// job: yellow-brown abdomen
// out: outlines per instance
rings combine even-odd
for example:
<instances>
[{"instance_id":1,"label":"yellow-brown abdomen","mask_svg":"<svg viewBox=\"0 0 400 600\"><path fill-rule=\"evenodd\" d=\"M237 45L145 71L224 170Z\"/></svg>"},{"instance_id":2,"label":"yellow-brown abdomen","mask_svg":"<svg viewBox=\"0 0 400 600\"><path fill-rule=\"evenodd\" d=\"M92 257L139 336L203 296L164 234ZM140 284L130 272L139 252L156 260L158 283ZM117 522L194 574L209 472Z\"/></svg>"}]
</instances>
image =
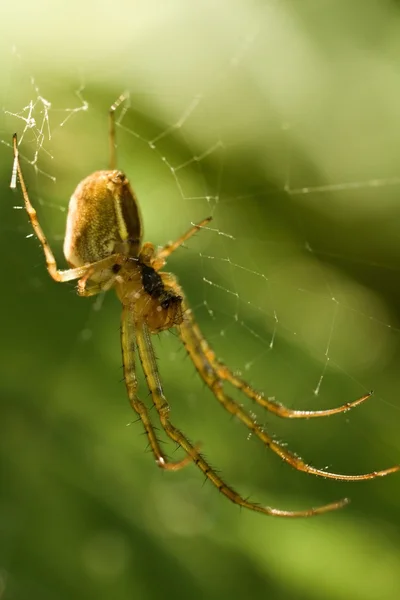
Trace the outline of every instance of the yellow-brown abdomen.
<instances>
[{"instance_id":1,"label":"yellow-brown abdomen","mask_svg":"<svg viewBox=\"0 0 400 600\"><path fill-rule=\"evenodd\" d=\"M120 253L136 257L140 250L142 234L142 225L136 198L125 175L119 170L105 170L96 172L84 179L77 187L70 199L64 245L64 254L69 264L73 267L93 263L115 253Z\"/></svg>"}]
</instances>

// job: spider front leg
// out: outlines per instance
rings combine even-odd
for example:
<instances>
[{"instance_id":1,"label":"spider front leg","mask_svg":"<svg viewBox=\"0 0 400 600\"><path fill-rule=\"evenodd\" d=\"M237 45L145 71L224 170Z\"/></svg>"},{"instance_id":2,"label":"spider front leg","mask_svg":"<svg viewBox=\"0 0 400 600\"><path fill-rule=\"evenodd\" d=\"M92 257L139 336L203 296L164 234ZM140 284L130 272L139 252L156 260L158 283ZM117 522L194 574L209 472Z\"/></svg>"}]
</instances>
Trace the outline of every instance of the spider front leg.
<instances>
[{"instance_id":1,"label":"spider front leg","mask_svg":"<svg viewBox=\"0 0 400 600\"><path fill-rule=\"evenodd\" d=\"M193 318L191 311L187 306L183 306L184 319L179 328L179 334L200 376L213 393L222 406L232 415L236 417L259 439L270 449L297 470L318 476L337 480L356 481L371 479L388 475L400 470L400 465L396 465L387 469L359 475L347 475L334 473L313 467L287 449L281 444L277 442L259 425L254 420L250 415L241 405L226 394L223 388L224 378L232 382L228 375L230 370L223 371L223 377L220 372L226 368L216 360L215 355L202 335ZM181 288L170 280L170 286L174 285L176 293L182 294Z\"/></svg>"},{"instance_id":2,"label":"spider front leg","mask_svg":"<svg viewBox=\"0 0 400 600\"><path fill-rule=\"evenodd\" d=\"M121 340L124 376L126 386L131 407L138 415L143 424L152 451L159 467L165 470L175 471L181 469L193 460L189 455L180 461L173 462L169 461L161 450L159 442L157 438L146 407L139 399L137 395L138 384L136 375L135 364L135 325L133 307L124 304L122 313L121 332Z\"/></svg>"},{"instance_id":3,"label":"spider front leg","mask_svg":"<svg viewBox=\"0 0 400 600\"><path fill-rule=\"evenodd\" d=\"M191 237L208 224L212 219L212 217L207 217L198 223L193 225L186 233L179 237L176 241L168 243L157 251L154 250L152 245L148 244L153 250L149 250L152 254L151 259L151 266L158 271L164 266L167 259L175 250L183 244ZM146 252L147 243L143 247L142 251Z\"/></svg>"},{"instance_id":4,"label":"spider front leg","mask_svg":"<svg viewBox=\"0 0 400 600\"><path fill-rule=\"evenodd\" d=\"M15 133L13 137L14 160L13 175L10 187L16 188L16 175L18 173L26 210L35 233L41 244L45 255L47 269L51 277L58 282L64 282L69 281L83 277L86 273L88 269L87 265L65 270L58 270L56 262L53 253L41 227L38 220L36 211L30 202L26 186L24 180L19 160L19 155L17 141L17 136Z\"/></svg>"},{"instance_id":5,"label":"spider front leg","mask_svg":"<svg viewBox=\"0 0 400 600\"><path fill-rule=\"evenodd\" d=\"M254 511L273 516L286 517L302 517L313 516L341 508L348 503L348 498L343 500L319 507L301 511L285 511L251 502L244 498L224 482L215 470L208 463L203 456L181 431L172 424L169 417L170 409L165 397L162 387L157 367L156 360L147 324L137 325L136 338L139 354L146 380L152 395L153 400L159 416L161 424L168 437L184 449L196 465L220 492L235 504Z\"/></svg>"}]
</instances>

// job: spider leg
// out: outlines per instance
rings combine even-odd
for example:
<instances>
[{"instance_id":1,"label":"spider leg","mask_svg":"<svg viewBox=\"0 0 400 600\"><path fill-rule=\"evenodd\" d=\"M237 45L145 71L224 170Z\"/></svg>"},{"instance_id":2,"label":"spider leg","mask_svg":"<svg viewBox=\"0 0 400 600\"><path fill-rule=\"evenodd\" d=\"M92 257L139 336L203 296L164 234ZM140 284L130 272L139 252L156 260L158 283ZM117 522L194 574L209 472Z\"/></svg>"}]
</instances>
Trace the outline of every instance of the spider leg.
<instances>
[{"instance_id":1,"label":"spider leg","mask_svg":"<svg viewBox=\"0 0 400 600\"><path fill-rule=\"evenodd\" d=\"M115 123L115 112L118 107L125 101L129 99L129 95L128 92L125 92L118 97L118 98L111 106L109 110L109 134L110 156L110 161L109 166L110 170L116 169L116 146Z\"/></svg>"},{"instance_id":2,"label":"spider leg","mask_svg":"<svg viewBox=\"0 0 400 600\"><path fill-rule=\"evenodd\" d=\"M112 273L105 279L99 282L91 283L89 287L86 286L95 273L100 273L116 265L122 265L126 258L123 254L114 254L86 266L86 273L79 279L77 287L78 294L83 297L87 297L95 295L99 293L107 291L113 287L117 278L117 273Z\"/></svg>"},{"instance_id":3,"label":"spider leg","mask_svg":"<svg viewBox=\"0 0 400 600\"><path fill-rule=\"evenodd\" d=\"M198 223L194 225L184 234L175 241L168 243L157 252L155 257L152 262L153 266L156 270L160 269L165 263L166 259L180 246L191 237L195 234L202 228L208 224L212 220L212 216L204 219Z\"/></svg>"},{"instance_id":4,"label":"spider leg","mask_svg":"<svg viewBox=\"0 0 400 600\"><path fill-rule=\"evenodd\" d=\"M140 358L145 376L162 426L169 438L183 448L196 465L221 493L234 503L247 509L269 515L284 517L304 517L316 515L341 508L350 501L345 499L319 507L301 511L285 511L251 502L244 498L224 482L218 474L208 463L203 456L181 431L172 424L169 417L170 409L163 392L149 331L144 323L136 329L136 339Z\"/></svg>"},{"instance_id":5,"label":"spider leg","mask_svg":"<svg viewBox=\"0 0 400 600\"><path fill-rule=\"evenodd\" d=\"M371 479L384 476L400 470L400 465L379 471L358 475L350 475L338 474L316 468L306 463L300 458L277 442L259 425L255 421L245 409L225 393L223 389L224 379L232 380L228 377L221 375L221 365L215 360L215 355L202 335L193 317L190 309L184 306L184 318L179 328L179 334L200 376L224 408L232 415L236 417L257 437L268 447L286 462L296 469L314 475L337 480L355 481ZM182 294L179 286L175 284L176 289Z\"/></svg>"},{"instance_id":6,"label":"spider leg","mask_svg":"<svg viewBox=\"0 0 400 600\"><path fill-rule=\"evenodd\" d=\"M86 273L84 277L80 278L78 282L77 289L79 296L84 297L90 297L109 290L115 284L116 276L109 277L111 278L105 282L101 283L96 283L87 287L88 279L90 279L90 273Z\"/></svg>"},{"instance_id":7,"label":"spider leg","mask_svg":"<svg viewBox=\"0 0 400 600\"><path fill-rule=\"evenodd\" d=\"M55 281L64 282L80 278L86 274L88 269L94 265L86 265L65 270L58 270L56 262L53 253L41 227L37 218L37 214L30 201L24 180L19 160L19 155L17 141L17 136L15 133L13 137L14 159L14 166L11 187L16 188L16 178L14 172L18 173L26 210L35 233L41 244L44 252L48 271L50 275Z\"/></svg>"},{"instance_id":8,"label":"spider leg","mask_svg":"<svg viewBox=\"0 0 400 600\"><path fill-rule=\"evenodd\" d=\"M154 456L159 467L165 470L175 471L182 468L192 461L192 458L188 455L180 461L174 462L169 461L161 450L159 442L157 438L146 407L137 396L137 391L138 385L135 368L135 327L132 308L128 305L123 306L121 329L121 341L125 382L131 407L138 415L142 422Z\"/></svg>"},{"instance_id":9,"label":"spider leg","mask_svg":"<svg viewBox=\"0 0 400 600\"><path fill-rule=\"evenodd\" d=\"M265 397L246 382L237 376L225 365L217 360L213 352L209 349L209 358L213 365L219 377L224 380L230 383L259 405L280 417L287 418L309 418L330 416L347 411L361 404L371 397L373 391L367 394L354 401L346 403L334 408L314 411L312 410L296 410L288 408L282 404Z\"/></svg>"},{"instance_id":10,"label":"spider leg","mask_svg":"<svg viewBox=\"0 0 400 600\"><path fill-rule=\"evenodd\" d=\"M361 404L371 397L373 391L367 394L354 401L346 403L335 408L315 411L305 410L297 410L291 409L280 403L273 401L256 390L246 382L237 376L224 364L217 359L215 354L203 337L199 328L192 317L190 317L192 328L194 332L201 350L217 375L222 380L227 381L242 392L249 398L262 407L282 418L304 418L308 419L310 418L330 416L347 411ZM171 284L178 287L173 277ZM182 292L179 288L181 294Z\"/></svg>"},{"instance_id":11,"label":"spider leg","mask_svg":"<svg viewBox=\"0 0 400 600\"><path fill-rule=\"evenodd\" d=\"M249 384L238 377L225 365L217 360L214 353L207 345L207 349L208 359L213 365L220 378L229 382L255 402L264 408L280 417L287 418L311 418L329 416L347 411L361 404L371 397L372 391L352 402L348 402L335 408L315 411L303 410L294 410L287 407L282 404L265 397L249 385ZM168 256L190 237L206 224L211 221L211 216L193 227L176 241L168 244L158 251L154 260L154 268L158 269L163 266Z\"/></svg>"}]
</instances>

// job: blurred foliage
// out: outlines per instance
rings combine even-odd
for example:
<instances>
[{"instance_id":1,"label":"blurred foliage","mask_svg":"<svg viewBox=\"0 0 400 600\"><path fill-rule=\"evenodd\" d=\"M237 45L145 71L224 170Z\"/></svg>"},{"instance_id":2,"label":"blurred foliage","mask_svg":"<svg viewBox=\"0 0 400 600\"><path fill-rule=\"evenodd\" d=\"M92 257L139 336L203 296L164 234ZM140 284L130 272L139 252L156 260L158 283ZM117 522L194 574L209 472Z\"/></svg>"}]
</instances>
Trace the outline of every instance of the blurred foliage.
<instances>
[{"instance_id":1,"label":"blurred foliage","mask_svg":"<svg viewBox=\"0 0 400 600\"><path fill-rule=\"evenodd\" d=\"M277 600L333 599L394 600L400 597L399 476L351 485L314 478L292 470L254 440L222 410L202 384L172 331L154 340L173 420L192 440L201 440L205 453L233 486L256 501L286 509L308 508L349 496L353 502L344 510L314 519L294 520L275 519L239 510L215 491L192 465L177 473L160 473L147 451L140 424L134 421L121 379L119 337L120 306L111 292L101 301L77 298L73 284L57 285L47 275L42 254L23 211L21 192L8 190L12 165L11 134L24 131L31 100L35 121L25 132L20 149L32 203L61 264L67 200L77 183L90 172L108 166L107 109L124 89L131 90L131 108L119 113L118 160L138 195L148 240L160 245L184 232L191 222L212 214L213 224L172 257L167 267L178 275L201 327L219 356L257 387L291 407L312 409L338 405L375 389L374 399L352 412L327 419L287 423L257 411L256 418L313 464L338 472L363 473L399 462L400 258L399 150L400 136L399 3L377 0L226 2L200 4L175 2L117 2L112 5L71 2L61 10L40 2L4 6L1 41L1 238L3 263L1 384L0 599L217 598L265 597ZM142 379L141 397L149 401Z\"/></svg>"}]
</instances>

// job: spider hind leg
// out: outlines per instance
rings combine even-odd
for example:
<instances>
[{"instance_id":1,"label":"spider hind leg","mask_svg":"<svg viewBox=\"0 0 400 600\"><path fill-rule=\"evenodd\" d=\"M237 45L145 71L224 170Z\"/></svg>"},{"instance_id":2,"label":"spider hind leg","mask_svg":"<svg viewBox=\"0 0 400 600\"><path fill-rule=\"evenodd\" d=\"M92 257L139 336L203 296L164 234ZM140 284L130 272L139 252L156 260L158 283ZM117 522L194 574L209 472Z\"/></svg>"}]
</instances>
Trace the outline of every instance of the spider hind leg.
<instances>
[{"instance_id":1,"label":"spider hind leg","mask_svg":"<svg viewBox=\"0 0 400 600\"><path fill-rule=\"evenodd\" d=\"M346 481L358 481L372 479L390 474L400 470L400 464L386 469L358 475L351 475L335 473L322 469L318 469L308 464L284 446L273 439L252 417L241 405L224 392L224 380L231 381L225 374L230 372L225 366L216 359L215 355L202 335L199 328L195 322L191 310L183 303L184 319L179 328L179 334L193 363L202 379L212 392L219 402L230 414L234 416L248 428L265 446L269 448L283 460L297 470L320 477ZM176 290L180 289L176 283ZM248 386L248 390L253 389ZM224 378L220 373L223 372Z\"/></svg>"},{"instance_id":2,"label":"spider hind leg","mask_svg":"<svg viewBox=\"0 0 400 600\"><path fill-rule=\"evenodd\" d=\"M216 470L211 467L204 457L180 430L174 426L170 420L170 409L163 392L156 362L154 351L147 326L143 323L136 329L136 339L139 355L148 386L151 392L154 404L158 413L161 425L169 438L183 448L192 461L221 493L235 504L253 511L262 513L267 515L292 518L313 516L341 508L349 502L347 498L320 507L297 511L285 511L251 502L240 495L230 486L225 483Z\"/></svg>"}]
</instances>

